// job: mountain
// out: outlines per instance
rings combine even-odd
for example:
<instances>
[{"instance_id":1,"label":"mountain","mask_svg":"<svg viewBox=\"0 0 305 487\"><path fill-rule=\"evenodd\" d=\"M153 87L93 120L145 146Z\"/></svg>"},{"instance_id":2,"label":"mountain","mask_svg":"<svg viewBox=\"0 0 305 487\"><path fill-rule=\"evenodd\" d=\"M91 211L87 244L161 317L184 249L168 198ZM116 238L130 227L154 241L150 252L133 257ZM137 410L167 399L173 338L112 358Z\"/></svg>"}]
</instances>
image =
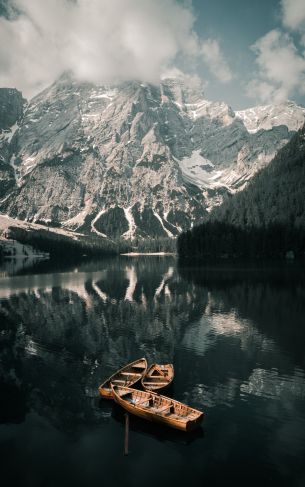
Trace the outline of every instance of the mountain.
<instances>
[{"instance_id":1,"label":"mountain","mask_svg":"<svg viewBox=\"0 0 305 487\"><path fill-rule=\"evenodd\" d=\"M203 220L212 208L222 202L225 195L242 190L257 171L268 164L274 156L288 141L305 120L305 109L289 102L274 106L253 108L235 113L226 103L208 101L204 97L203 88L200 82L186 77L162 80L159 85L131 82L110 86L100 86L77 82L66 74L24 106L21 94L15 90L14 103L22 108L22 117L17 109L9 116L5 114L0 137L1 172L0 177L0 211L13 217L36 223L55 225L85 233L94 233L102 237L125 238L159 236L174 236ZM8 98L12 90L2 91L2 98ZM7 114L8 100L0 107Z\"/></svg>"},{"instance_id":2,"label":"mountain","mask_svg":"<svg viewBox=\"0 0 305 487\"><path fill-rule=\"evenodd\" d=\"M226 222L238 226L265 226L276 223L285 225L305 228L305 200L304 196L305 178L305 124L301 129L296 133L288 144L280 151L269 165L258 173L251 181L245 190L224 201L222 205L212 211L209 220Z\"/></svg>"},{"instance_id":3,"label":"mountain","mask_svg":"<svg viewBox=\"0 0 305 487\"><path fill-rule=\"evenodd\" d=\"M304 258L305 254L305 200L304 196L305 176L305 125L303 125L286 146L280 150L271 163L254 176L245 190L228 198L218 207L213 209L209 215L206 222L181 235L178 243L179 255L189 257L193 256L202 257L212 256L217 257L239 256L246 257L261 257L292 258L296 256Z\"/></svg>"}]
</instances>

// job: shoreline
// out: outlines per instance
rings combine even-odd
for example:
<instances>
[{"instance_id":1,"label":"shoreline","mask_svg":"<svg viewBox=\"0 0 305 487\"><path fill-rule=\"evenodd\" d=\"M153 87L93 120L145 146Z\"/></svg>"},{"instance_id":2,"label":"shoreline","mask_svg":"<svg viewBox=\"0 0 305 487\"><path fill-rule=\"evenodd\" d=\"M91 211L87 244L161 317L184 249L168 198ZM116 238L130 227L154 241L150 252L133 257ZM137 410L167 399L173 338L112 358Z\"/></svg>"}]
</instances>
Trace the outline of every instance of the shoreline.
<instances>
[{"instance_id":1,"label":"shoreline","mask_svg":"<svg viewBox=\"0 0 305 487\"><path fill-rule=\"evenodd\" d=\"M130 257L139 256L167 256L171 255L174 256L178 254L171 252L129 252L127 253L120 253L121 256L132 256Z\"/></svg>"}]
</instances>

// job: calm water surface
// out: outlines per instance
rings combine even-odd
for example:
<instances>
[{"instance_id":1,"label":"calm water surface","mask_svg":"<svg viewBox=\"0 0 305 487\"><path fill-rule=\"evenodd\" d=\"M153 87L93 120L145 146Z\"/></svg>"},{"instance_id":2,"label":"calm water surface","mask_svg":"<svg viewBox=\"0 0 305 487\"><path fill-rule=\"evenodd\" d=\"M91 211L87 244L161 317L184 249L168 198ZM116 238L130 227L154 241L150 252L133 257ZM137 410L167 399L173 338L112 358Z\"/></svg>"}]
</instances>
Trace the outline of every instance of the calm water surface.
<instances>
[{"instance_id":1,"label":"calm water surface","mask_svg":"<svg viewBox=\"0 0 305 487\"><path fill-rule=\"evenodd\" d=\"M19 268L18 274L0 277L0 456L1 486L41 487L123 485L129 487L166 485L305 486L305 281L303 272L294 268L240 269L179 269L173 257L123 257L59 270L44 263L32 270ZM129 456L124 457L124 416L118 407L97 398L97 386L117 368L141 356L146 356L148 361L173 362L176 374L173 387L168 394L206 412L204 426L190 435L150 424L134 417L130 418Z\"/></svg>"}]
</instances>

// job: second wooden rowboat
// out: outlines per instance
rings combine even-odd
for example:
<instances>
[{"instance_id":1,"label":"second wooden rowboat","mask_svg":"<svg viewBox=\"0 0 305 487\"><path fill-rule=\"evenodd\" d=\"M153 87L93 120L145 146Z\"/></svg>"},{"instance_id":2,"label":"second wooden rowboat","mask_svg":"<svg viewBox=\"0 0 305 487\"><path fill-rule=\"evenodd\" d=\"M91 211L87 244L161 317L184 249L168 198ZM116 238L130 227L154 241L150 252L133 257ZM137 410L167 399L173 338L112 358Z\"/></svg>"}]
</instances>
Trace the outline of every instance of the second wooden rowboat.
<instances>
[{"instance_id":1,"label":"second wooden rowboat","mask_svg":"<svg viewBox=\"0 0 305 487\"><path fill-rule=\"evenodd\" d=\"M132 386L138 382L146 372L147 368L147 362L145 358L142 358L128 364L116 372L99 386L98 391L102 398L109 399L113 399L113 395L112 391L111 384L115 385L128 386L128 387Z\"/></svg>"},{"instance_id":2,"label":"second wooden rowboat","mask_svg":"<svg viewBox=\"0 0 305 487\"><path fill-rule=\"evenodd\" d=\"M117 385L112 385L113 396L115 401L130 413L150 421L158 422L183 431L190 431L197 427L203 420L204 413L172 399L155 393L143 391Z\"/></svg>"},{"instance_id":3,"label":"second wooden rowboat","mask_svg":"<svg viewBox=\"0 0 305 487\"><path fill-rule=\"evenodd\" d=\"M173 380L174 376L174 369L173 364L152 364L147 370L143 376L141 380L142 387L147 391L158 391L164 389L170 385Z\"/></svg>"}]
</instances>

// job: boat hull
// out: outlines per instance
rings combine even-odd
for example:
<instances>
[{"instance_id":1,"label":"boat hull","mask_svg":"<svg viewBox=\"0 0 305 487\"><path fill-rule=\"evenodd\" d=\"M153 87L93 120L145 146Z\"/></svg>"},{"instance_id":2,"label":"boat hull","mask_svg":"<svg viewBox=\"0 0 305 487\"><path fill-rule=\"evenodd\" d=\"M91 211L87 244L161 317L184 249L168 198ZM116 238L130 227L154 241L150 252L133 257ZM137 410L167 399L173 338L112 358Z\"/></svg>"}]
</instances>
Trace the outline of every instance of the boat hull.
<instances>
[{"instance_id":1,"label":"boat hull","mask_svg":"<svg viewBox=\"0 0 305 487\"><path fill-rule=\"evenodd\" d=\"M125 379L125 382L129 387L134 385L141 380L142 376L146 373L147 369L147 362L145 358L140 359L135 361L128 364L114 373L114 374L101 384L98 389L100 396L104 399L113 400L113 392L111 386L111 381L119 380L120 377L122 383ZM137 366L138 366L139 370L143 368L143 372L138 372L136 376L131 370ZM130 373L128 375L122 375Z\"/></svg>"},{"instance_id":2,"label":"boat hull","mask_svg":"<svg viewBox=\"0 0 305 487\"><path fill-rule=\"evenodd\" d=\"M141 384L144 390L150 392L156 392L163 391L168 388L171 384L174 378L174 369L173 364L152 364L147 370L143 376L141 380Z\"/></svg>"},{"instance_id":3,"label":"boat hull","mask_svg":"<svg viewBox=\"0 0 305 487\"><path fill-rule=\"evenodd\" d=\"M191 412L196 412L197 416L195 418L188 421L181 421L181 418L175 418L171 416L165 416L154 412L144 408L128 402L121 397L116 392L113 387L113 394L115 402L125 409L129 413L151 422L156 422L170 427L176 429L183 431L191 431L198 427L201 423L204 417L204 413L184 405L183 404L173 400L157 394L151 393L150 394L159 398L169 401L173 404L188 408ZM131 391L133 390L129 389Z\"/></svg>"}]
</instances>

